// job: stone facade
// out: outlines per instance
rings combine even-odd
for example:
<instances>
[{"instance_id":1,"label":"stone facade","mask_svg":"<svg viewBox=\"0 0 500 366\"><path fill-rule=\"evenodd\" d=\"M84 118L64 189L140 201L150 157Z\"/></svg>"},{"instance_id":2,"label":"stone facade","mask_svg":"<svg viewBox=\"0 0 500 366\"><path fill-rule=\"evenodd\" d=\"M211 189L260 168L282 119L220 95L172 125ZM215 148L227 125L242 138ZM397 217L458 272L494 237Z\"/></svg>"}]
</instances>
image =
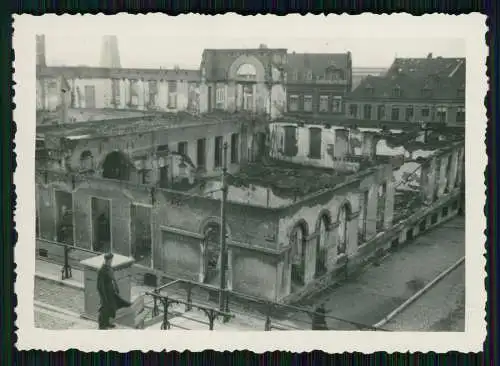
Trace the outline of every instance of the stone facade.
<instances>
[{"instance_id":1,"label":"stone facade","mask_svg":"<svg viewBox=\"0 0 500 366\"><path fill-rule=\"evenodd\" d=\"M197 113L199 109L199 83L200 79L198 70L186 70L122 69L79 67L37 67L37 105L40 110L51 111L60 105L64 105L60 99L60 89L53 85L63 78L70 87L65 107L81 109L105 109L171 112L188 111ZM58 123L70 123L72 120L63 120Z\"/></svg>"},{"instance_id":2,"label":"stone facade","mask_svg":"<svg viewBox=\"0 0 500 366\"><path fill-rule=\"evenodd\" d=\"M276 118L282 115L286 110L286 97L284 64L286 64L286 50L261 48L259 49L235 50L207 50L203 52L201 65L200 106L201 113L217 110L233 112L240 111L268 115L272 118Z\"/></svg>"}]
</instances>

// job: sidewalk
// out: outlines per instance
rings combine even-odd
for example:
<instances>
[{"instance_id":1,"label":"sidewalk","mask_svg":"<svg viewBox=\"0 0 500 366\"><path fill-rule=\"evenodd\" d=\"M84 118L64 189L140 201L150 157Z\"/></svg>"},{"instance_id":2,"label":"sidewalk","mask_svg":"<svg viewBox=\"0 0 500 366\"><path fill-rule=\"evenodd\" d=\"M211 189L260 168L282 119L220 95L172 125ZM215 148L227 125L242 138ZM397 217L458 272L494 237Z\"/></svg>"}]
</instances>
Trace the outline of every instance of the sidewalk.
<instances>
[{"instance_id":1,"label":"sidewalk","mask_svg":"<svg viewBox=\"0 0 500 366\"><path fill-rule=\"evenodd\" d=\"M83 286L83 274L82 270L72 269L72 279L61 280L61 265L37 259L35 271L37 278L35 282L35 299L49 306L78 314L82 314L84 305ZM171 314L179 314L171 319L172 329L209 330L208 319L204 312L193 307L192 311L186 312L184 304L174 304L168 309ZM233 309L234 317L227 323L223 323L221 319L215 319L214 330L238 331L251 330L264 330L265 319L252 316ZM65 329L84 326L77 329L88 329L88 324L61 317L57 320L43 319L43 323L49 323L52 329ZM131 296L132 301L154 288L132 283ZM46 314L45 310L38 310L38 318L45 318L50 315L54 318L54 314ZM185 300L185 296L174 293L168 293L170 297ZM153 307L153 300L146 296L145 305L149 307ZM149 329L160 329L161 321L148 328ZM287 326L293 327L292 323ZM194 303L198 302L193 298ZM151 311L149 308L144 311ZM95 329L95 324L91 323ZM160 304L160 312L162 309Z\"/></svg>"}]
</instances>

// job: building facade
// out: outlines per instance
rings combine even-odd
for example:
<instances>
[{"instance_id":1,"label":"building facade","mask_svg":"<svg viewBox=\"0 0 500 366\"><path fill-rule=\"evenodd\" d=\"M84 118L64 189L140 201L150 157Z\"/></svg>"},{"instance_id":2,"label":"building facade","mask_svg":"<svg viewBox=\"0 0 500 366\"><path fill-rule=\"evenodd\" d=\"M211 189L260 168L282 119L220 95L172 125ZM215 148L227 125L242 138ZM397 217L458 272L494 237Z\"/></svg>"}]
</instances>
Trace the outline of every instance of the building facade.
<instances>
[{"instance_id":1,"label":"building facade","mask_svg":"<svg viewBox=\"0 0 500 366\"><path fill-rule=\"evenodd\" d=\"M210 112L215 110L233 112L243 111L256 114L266 114L273 118L281 116L286 110L285 74L284 67L287 61L286 49L270 49L263 46L257 49L214 50L210 49L204 50L200 67L201 73L200 98L200 113Z\"/></svg>"},{"instance_id":2,"label":"building facade","mask_svg":"<svg viewBox=\"0 0 500 366\"><path fill-rule=\"evenodd\" d=\"M368 76L361 83L346 99L345 110L347 118L354 120L392 122L427 123L433 123L450 126L465 126L465 74L466 64L464 58L443 58L430 55L426 58L416 59L396 59L393 64L383 76Z\"/></svg>"},{"instance_id":3,"label":"building facade","mask_svg":"<svg viewBox=\"0 0 500 366\"><path fill-rule=\"evenodd\" d=\"M336 114L341 115L343 112L343 98L351 91L352 85L352 64L351 53L341 54L288 53L286 91L287 89L287 113L292 114Z\"/></svg>"}]
</instances>

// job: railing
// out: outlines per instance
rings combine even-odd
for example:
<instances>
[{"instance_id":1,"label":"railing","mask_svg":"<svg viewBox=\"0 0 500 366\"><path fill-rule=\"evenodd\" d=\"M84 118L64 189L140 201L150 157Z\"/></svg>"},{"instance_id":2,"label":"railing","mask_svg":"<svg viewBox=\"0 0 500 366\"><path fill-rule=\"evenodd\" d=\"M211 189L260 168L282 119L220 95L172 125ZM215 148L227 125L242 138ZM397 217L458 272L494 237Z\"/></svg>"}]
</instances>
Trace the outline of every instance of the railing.
<instances>
[{"instance_id":1,"label":"railing","mask_svg":"<svg viewBox=\"0 0 500 366\"><path fill-rule=\"evenodd\" d=\"M193 308L203 311L207 318L209 329L213 330L215 320L220 317L226 323L232 319L243 315L261 323L265 331L280 330L297 330L312 329L314 325L313 317L317 316L322 317L326 321L333 321L350 325L350 329L382 331L386 330L357 322L330 315L325 315L309 309L280 303L233 291L224 290L224 310L219 309L215 306L201 303L206 302L211 303L210 298L214 295L220 295L221 289L212 285L184 279L176 279L144 293L145 295L151 297L153 301L146 304L146 308L151 310L151 320L162 316L162 329L170 329L172 325L168 317L174 313L168 310L174 304L180 304L185 306L185 312L190 312ZM72 268L78 267L70 261L78 260L69 256L72 251L79 251L93 255L103 254L88 249L80 248L71 245L37 238L37 240L51 245L63 247L63 262L61 270L61 277L63 281L72 277ZM201 290L209 295L208 301L199 295L195 303L196 289ZM174 287L180 286L185 290L184 294ZM293 318L292 324L283 323ZM190 319L180 314L176 315ZM299 315L306 316L305 320ZM163 314L159 313L162 309Z\"/></svg>"}]
</instances>

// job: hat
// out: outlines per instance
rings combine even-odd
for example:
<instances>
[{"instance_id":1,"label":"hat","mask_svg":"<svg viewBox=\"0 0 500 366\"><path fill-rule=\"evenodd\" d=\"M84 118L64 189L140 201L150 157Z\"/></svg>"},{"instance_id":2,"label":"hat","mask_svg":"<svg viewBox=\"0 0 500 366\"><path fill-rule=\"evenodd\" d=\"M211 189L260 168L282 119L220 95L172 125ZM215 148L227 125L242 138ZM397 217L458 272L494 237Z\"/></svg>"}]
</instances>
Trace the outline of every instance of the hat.
<instances>
[{"instance_id":1,"label":"hat","mask_svg":"<svg viewBox=\"0 0 500 366\"><path fill-rule=\"evenodd\" d=\"M105 260L112 259L113 257L113 253L109 252L110 253L105 254L104 258Z\"/></svg>"}]
</instances>

